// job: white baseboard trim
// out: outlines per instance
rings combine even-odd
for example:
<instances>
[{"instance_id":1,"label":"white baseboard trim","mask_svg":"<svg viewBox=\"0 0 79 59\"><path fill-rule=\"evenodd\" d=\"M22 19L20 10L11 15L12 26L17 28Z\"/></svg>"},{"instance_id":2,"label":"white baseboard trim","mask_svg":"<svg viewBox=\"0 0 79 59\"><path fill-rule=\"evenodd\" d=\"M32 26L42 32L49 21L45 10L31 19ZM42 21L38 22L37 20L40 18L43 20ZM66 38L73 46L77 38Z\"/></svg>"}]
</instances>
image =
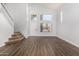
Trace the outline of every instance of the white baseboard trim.
<instances>
[{"instance_id":1,"label":"white baseboard trim","mask_svg":"<svg viewBox=\"0 0 79 59\"><path fill-rule=\"evenodd\" d=\"M68 40L67 40L64 38L60 36L56 36L63 40L79 48L79 45L76 44Z\"/></svg>"},{"instance_id":2,"label":"white baseboard trim","mask_svg":"<svg viewBox=\"0 0 79 59\"><path fill-rule=\"evenodd\" d=\"M4 46L6 44L2 43L4 44L0 44L0 47Z\"/></svg>"},{"instance_id":3,"label":"white baseboard trim","mask_svg":"<svg viewBox=\"0 0 79 59\"><path fill-rule=\"evenodd\" d=\"M28 35L24 37L26 38L26 39L30 36Z\"/></svg>"}]
</instances>

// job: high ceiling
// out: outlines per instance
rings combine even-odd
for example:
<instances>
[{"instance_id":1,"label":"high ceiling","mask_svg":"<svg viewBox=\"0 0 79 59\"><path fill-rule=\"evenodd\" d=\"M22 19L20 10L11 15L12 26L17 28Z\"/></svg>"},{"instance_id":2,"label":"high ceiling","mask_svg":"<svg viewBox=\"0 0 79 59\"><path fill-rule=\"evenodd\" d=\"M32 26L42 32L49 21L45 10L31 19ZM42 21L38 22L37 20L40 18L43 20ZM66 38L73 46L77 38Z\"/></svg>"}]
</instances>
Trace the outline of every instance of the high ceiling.
<instances>
[{"instance_id":1,"label":"high ceiling","mask_svg":"<svg viewBox=\"0 0 79 59\"><path fill-rule=\"evenodd\" d=\"M53 10L57 9L63 5L62 3L31 3L35 5L40 5L42 7L49 9L53 11Z\"/></svg>"}]
</instances>

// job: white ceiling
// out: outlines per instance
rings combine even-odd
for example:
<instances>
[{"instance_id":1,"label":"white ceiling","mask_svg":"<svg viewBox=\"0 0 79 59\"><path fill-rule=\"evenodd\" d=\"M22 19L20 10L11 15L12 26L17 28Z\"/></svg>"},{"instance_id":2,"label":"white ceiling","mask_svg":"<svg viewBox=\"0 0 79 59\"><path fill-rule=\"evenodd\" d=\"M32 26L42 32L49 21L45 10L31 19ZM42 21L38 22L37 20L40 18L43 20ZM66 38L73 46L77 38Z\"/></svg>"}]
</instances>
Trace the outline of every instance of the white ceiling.
<instances>
[{"instance_id":1,"label":"white ceiling","mask_svg":"<svg viewBox=\"0 0 79 59\"><path fill-rule=\"evenodd\" d=\"M63 4L61 3L31 3L35 5L40 5L41 7L46 8L52 10L52 11L57 9L61 7Z\"/></svg>"}]
</instances>

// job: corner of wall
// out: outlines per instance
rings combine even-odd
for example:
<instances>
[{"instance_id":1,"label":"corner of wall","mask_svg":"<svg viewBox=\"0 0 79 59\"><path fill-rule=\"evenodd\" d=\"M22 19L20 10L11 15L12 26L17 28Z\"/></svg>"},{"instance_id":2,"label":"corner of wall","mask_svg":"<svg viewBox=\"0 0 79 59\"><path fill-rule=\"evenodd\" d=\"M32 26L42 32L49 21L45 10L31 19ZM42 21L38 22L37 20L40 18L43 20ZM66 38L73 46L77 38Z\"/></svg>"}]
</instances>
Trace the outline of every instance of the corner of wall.
<instances>
[{"instance_id":1,"label":"corner of wall","mask_svg":"<svg viewBox=\"0 0 79 59\"><path fill-rule=\"evenodd\" d=\"M79 48L79 45L76 44L68 40L65 40L67 39L59 35L56 36L63 40Z\"/></svg>"}]
</instances>

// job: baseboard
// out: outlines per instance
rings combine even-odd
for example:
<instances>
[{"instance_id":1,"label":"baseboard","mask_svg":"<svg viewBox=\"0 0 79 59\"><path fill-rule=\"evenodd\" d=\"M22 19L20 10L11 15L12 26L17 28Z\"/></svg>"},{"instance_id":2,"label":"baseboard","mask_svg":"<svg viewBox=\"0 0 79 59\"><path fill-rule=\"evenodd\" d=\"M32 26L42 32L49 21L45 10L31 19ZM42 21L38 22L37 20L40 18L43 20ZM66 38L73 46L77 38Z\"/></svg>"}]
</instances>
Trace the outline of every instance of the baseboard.
<instances>
[{"instance_id":1,"label":"baseboard","mask_svg":"<svg viewBox=\"0 0 79 59\"><path fill-rule=\"evenodd\" d=\"M26 35L25 38L28 38L29 36L30 35Z\"/></svg>"},{"instance_id":2,"label":"baseboard","mask_svg":"<svg viewBox=\"0 0 79 59\"><path fill-rule=\"evenodd\" d=\"M75 46L79 48L79 45L76 44L68 40L67 40L64 38L60 36L56 36L59 38Z\"/></svg>"},{"instance_id":3,"label":"baseboard","mask_svg":"<svg viewBox=\"0 0 79 59\"><path fill-rule=\"evenodd\" d=\"M21 32L22 34L22 36L23 34L26 39L30 36L29 35Z\"/></svg>"},{"instance_id":4,"label":"baseboard","mask_svg":"<svg viewBox=\"0 0 79 59\"><path fill-rule=\"evenodd\" d=\"M4 46L6 44L2 43L4 44L0 44L0 47Z\"/></svg>"}]
</instances>

